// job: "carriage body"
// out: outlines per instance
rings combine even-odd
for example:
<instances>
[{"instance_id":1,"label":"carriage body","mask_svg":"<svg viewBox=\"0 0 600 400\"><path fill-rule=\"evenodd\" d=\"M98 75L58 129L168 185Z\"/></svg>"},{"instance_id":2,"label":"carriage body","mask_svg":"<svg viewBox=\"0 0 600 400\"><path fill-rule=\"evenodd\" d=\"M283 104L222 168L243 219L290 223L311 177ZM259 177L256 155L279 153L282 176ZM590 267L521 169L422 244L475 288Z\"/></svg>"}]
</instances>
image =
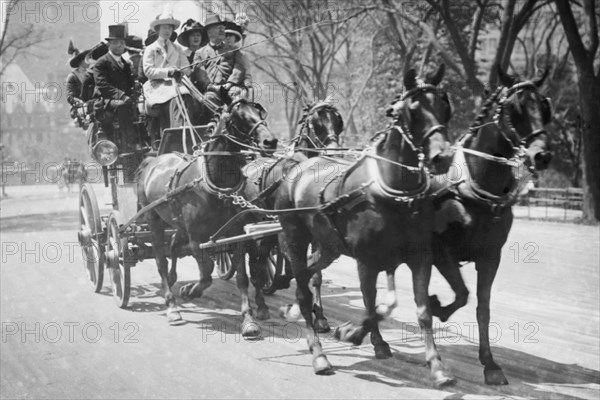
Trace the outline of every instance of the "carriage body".
<instances>
[{"instance_id":1,"label":"carriage body","mask_svg":"<svg viewBox=\"0 0 600 400\"><path fill-rule=\"evenodd\" d=\"M155 140L146 130L146 115L142 112L143 108L136 105L132 114L135 130L135 137L127 136L113 116L109 116L109 121L92 120L88 128L88 143L92 158L102 166L103 187L110 194L112 210L106 214L101 214L94 188L89 184L82 184L80 191L80 219L79 242L83 250L85 270L95 292L99 292L103 285L104 271L108 273L112 284L115 301L120 308L127 307L130 288L130 269L140 261L154 257L150 241L151 235L147 225L143 220L143 213L138 212L136 171L147 154L157 155L176 152L191 154L198 149L193 146L206 136L210 126L185 126L182 119L174 117L183 114L177 108L177 103L173 100L170 107L171 119L171 127L163 131L160 139ZM131 143L145 143L147 146L132 146ZM166 232L168 237L175 233L173 229Z\"/></svg>"}]
</instances>

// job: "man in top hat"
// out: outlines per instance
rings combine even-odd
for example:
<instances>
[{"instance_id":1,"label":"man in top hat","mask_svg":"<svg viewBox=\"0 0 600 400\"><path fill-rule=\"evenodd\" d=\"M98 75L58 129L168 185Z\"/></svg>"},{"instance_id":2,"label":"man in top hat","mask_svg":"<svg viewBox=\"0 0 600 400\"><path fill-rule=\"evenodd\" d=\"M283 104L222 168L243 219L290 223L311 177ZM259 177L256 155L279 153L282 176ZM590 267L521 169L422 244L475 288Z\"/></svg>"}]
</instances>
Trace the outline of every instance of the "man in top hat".
<instances>
[{"instance_id":1,"label":"man in top hat","mask_svg":"<svg viewBox=\"0 0 600 400\"><path fill-rule=\"evenodd\" d=\"M157 32L158 38L145 49L143 57L143 68L145 76L149 79L144 85L144 93L146 101L146 109L149 116L154 117L159 116L159 125L151 124L150 128L154 137L159 137L162 130L170 127L169 101L177 96L177 80L184 74L189 74L189 62L182 50L170 42L170 38L175 30L180 26L180 21L173 18L172 14L168 11L159 15L150 24L150 28ZM186 88L180 87L181 93L187 93Z\"/></svg>"},{"instance_id":2,"label":"man in top hat","mask_svg":"<svg viewBox=\"0 0 600 400\"><path fill-rule=\"evenodd\" d=\"M197 51L194 58L194 63L193 78L194 82L202 92L205 92L208 99L217 104L221 104L235 93L229 93L232 87L243 85L245 77L245 70L241 60L242 51L225 42L226 34L225 35L226 24L219 16L211 12L207 12L206 19L204 24L209 40L209 44Z\"/></svg>"},{"instance_id":3,"label":"man in top hat","mask_svg":"<svg viewBox=\"0 0 600 400\"><path fill-rule=\"evenodd\" d=\"M120 127L121 135L124 135L126 147L134 147L137 143L137 135L131 119L135 103L134 94L134 76L132 71L132 67L122 56L125 51L125 44L126 34L124 25L109 25L109 37L105 38L108 44L108 53L103 56L99 59L94 67L94 78L97 90L102 95L105 110L116 114Z\"/></svg>"},{"instance_id":4,"label":"man in top hat","mask_svg":"<svg viewBox=\"0 0 600 400\"><path fill-rule=\"evenodd\" d=\"M204 26L198 22L192 19L188 19L182 27L182 30L177 39L178 43L184 47L184 52L190 64L192 63L196 52L197 51L208 43L208 37L205 32Z\"/></svg>"}]
</instances>

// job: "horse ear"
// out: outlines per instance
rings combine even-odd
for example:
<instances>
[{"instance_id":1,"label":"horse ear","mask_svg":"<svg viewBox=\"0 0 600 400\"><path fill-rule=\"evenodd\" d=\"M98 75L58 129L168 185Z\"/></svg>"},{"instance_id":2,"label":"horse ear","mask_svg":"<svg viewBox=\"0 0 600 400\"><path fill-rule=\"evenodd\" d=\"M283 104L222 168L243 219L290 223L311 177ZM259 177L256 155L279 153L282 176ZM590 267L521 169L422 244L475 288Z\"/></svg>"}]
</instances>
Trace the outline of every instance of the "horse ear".
<instances>
[{"instance_id":1,"label":"horse ear","mask_svg":"<svg viewBox=\"0 0 600 400\"><path fill-rule=\"evenodd\" d=\"M426 83L431 85L436 86L441 82L445 73L445 64L441 63L439 67L435 74L431 75L428 75L425 80Z\"/></svg>"},{"instance_id":2,"label":"horse ear","mask_svg":"<svg viewBox=\"0 0 600 400\"><path fill-rule=\"evenodd\" d=\"M404 78L404 85L406 89L406 90L410 90L416 87L417 85L416 76L417 78L417 73L415 69L411 68L405 73Z\"/></svg>"},{"instance_id":3,"label":"horse ear","mask_svg":"<svg viewBox=\"0 0 600 400\"><path fill-rule=\"evenodd\" d=\"M498 74L499 80L502 85L506 87L511 87L516 83L517 83L516 79L510 76L504 72L499 64L496 64L496 69Z\"/></svg>"},{"instance_id":4,"label":"horse ear","mask_svg":"<svg viewBox=\"0 0 600 400\"><path fill-rule=\"evenodd\" d=\"M550 66L548 65L547 64L541 76L532 80L532 81L536 87L541 87L544 81L547 77L550 71Z\"/></svg>"}]
</instances>

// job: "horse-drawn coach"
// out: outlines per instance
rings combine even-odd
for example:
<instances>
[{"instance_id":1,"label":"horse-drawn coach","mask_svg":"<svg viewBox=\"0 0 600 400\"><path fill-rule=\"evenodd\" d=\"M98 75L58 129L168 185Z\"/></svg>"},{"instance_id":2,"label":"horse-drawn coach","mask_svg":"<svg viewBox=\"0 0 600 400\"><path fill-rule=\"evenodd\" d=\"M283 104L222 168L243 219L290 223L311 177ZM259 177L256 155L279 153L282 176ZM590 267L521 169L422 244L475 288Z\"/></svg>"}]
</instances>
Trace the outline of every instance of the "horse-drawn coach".
<instances>
[{"instance_id":1,"label":"horse-drawn coach","mask_svg":"<svg viewBox=\"0 0 600 400\"><path fill-rule=\"evenodd\" d=\"M339 137L344 127L340 112L328 100L306 105L295 137L284 151L276 149L278 140L267 126L265 108L244 96L231 98L222 87L208 97L185 73L170 71L169 124L157 134L146 130L144 93L139 93L131 109L135 115L133 135L124 133L118 118L89 124L90 147L94 159L102 166L105 190L110 191L112 210L102 215L93 186L82 184L79 201L80 217L79 242L85 253L84 266L94 291L100 291L107 272L117 306L126 307L130 299L131 270L139 261L155 258L167 306L167 321L173 325L184 323L171 288L177 280L177 259L191 254L198 263L199 281L181 286L180 295L185 299L199 298L211 284L215 262L218 276L226 280L237 274L236 282L241 295L242 336L255 337L261 333L256 320L270 318L264 295L289 286L290 279L296 279L296 311L305 318L308 344L315 374L326 374L332 371L317 334L330 329L320 299L321 271L342 254L356 259L367 316L359 327L347 323L336 328L334 337L359 345L369 333L378 359L392 357L390 348L381 335L378 325L396 306L394 271L403 262L411 268L418 320L425 339L426 357L434 383L439 386L454 382L437 351L432 330L433 314L444 320L466 303L467 291L458 268L461 261L476 261L478 272L478 318L481 340L480 355L487 384L506 384L506 379L490 353L488 333L490 290L512 219L511 207L528 177L515 172L545 168L550 160L545 129L551 112L548 101L537 92L542 80L518 81L499 72L502 85L488 100L470 131L451 147L447 127L453 113L448 96L439 86L444 74L444 66L422 81L412 69L404 74L404 90L387 110L392 123L372 137L370 146L362 150L340 148ZM456 291L455 302L444 308L428 290L433 263ZM376 280L382 270L388 275L387 304L376 305ZM210 118L198 125L194 101L210 112ZM257 312L251 306L248 293L249 279L255 287ZM293 306L283 307L285 316L291 318ZM316 296L309 289L312 278Z\"/></svg>"}]
</instances>

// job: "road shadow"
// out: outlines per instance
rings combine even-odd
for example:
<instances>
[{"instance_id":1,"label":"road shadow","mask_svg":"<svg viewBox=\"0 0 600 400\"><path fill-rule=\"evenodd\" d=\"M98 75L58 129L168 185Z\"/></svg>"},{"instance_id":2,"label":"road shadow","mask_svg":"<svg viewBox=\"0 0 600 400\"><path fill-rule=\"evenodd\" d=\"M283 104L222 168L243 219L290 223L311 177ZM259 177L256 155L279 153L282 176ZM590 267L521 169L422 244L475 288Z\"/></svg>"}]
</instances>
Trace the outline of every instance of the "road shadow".
<instances>
[{"instance_id":1,"label":"road shadow","mask_svg":"<svg viewBox=\"0 0 600 400\"><path fill-rule=\"evenodd\" d=\"M574 364L564 364L524 352L502 347L494 347L494 358L503 369L510 384L506 386L489 386L484 384L483 369L478 360L478 346L457 344L437 346L447 367L457 379L457 384L441 389L453 393L448 399L460 399L476 395L484 395L498 397L512 396L529 398L584 399L596 399L600 393L600 372ZM415 346L423 346L419 338L406 341L390 341L394 358L387 360L378 360L374 358L359 361L346 367L338 367L339 370L355 374L360 379L365 379L362 373L377 372L384 378L383 382L387 384L388 379L400 385L418 388L432 388L424 352L414 352ZM360 357L342 352L341 357Z\"/></svg>"}]
</instances>

